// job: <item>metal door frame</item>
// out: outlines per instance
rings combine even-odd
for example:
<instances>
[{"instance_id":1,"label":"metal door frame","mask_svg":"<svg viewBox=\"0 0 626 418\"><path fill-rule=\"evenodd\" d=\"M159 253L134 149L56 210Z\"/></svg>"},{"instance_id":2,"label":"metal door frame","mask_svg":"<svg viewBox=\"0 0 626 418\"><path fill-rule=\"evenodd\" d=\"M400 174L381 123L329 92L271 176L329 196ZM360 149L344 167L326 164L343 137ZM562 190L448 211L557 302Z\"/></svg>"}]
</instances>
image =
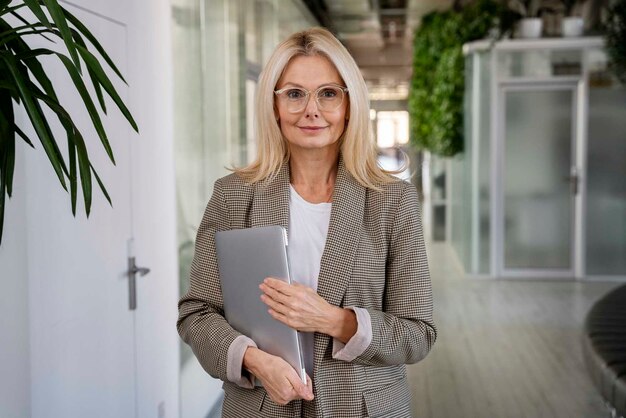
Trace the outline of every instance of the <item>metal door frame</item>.
<instances>
[{"instance_id":1,"label":"metal door frame","mask_svg":"<svg viewBox=\"0 0 626 418\"><path fill-rule=\"evenodd\" d=\"M496 277L506 278L563 279L569 280L583 277L583 244L584 218L582 205L586 191L584 185L586 176L584 172L586 157L585 136L583 131L584 127L581 123L581 116L583 101L581 96L583 87L580 79L567 78L560 80L556 79L538 80L502 81L497 84L495 109L497 109L494 117L496 132L492 146L492 168L493 172L492 183L494 210L492 229L492 267ZM571 264L569 269L506 269L504 263L504 190L503 177L505 165L505 127L506 105L505 96L507 92L516 91L538 91L554 90L572 91L572 144L571 166L576 167L579 177L578 193L572 198L571 237Z\"/></svg>"}]
</instances>

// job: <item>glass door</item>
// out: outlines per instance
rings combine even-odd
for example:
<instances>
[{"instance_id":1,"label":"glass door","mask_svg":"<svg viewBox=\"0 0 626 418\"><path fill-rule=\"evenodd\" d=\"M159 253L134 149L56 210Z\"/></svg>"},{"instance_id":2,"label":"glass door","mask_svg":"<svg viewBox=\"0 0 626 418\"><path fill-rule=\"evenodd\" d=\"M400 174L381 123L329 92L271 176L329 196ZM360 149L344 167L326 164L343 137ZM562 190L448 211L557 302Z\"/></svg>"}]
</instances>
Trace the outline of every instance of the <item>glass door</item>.
<instances>
[{"instance_id":1,"label":"glass door","mask_svg":"<svg viewBox=\"0 0 626 418\"><path fill-rule=\"evenodd\" d=\"M576 83L555 85L504 85L500 90L503 107L500 117L500 154L501 158L500 195L501 210L499 218L500 240L500 272L502 276L547 277L573 278L574 274L574 247L575 198L578 187L575 152L576 148Z\"/></svg>"}]
</instances>

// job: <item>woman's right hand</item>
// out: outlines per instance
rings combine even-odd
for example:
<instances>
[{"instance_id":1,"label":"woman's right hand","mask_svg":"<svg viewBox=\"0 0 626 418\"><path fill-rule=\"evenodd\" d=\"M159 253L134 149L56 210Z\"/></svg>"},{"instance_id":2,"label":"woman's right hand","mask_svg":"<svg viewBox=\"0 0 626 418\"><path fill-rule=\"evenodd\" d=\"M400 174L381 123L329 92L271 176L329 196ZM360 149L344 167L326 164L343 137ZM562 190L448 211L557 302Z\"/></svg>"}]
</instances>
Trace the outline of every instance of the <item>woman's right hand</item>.
<instances>
[{"instance_id":1,"label":"woman's right hand","mask_svg":"<svg viewBox=\"0 0 626 418\"><path fill-rule=\"evenodd\" d=\"M248 347L243 358L243 367L249 371L260 380L271 399L276 403L281 405L285 405L291 401L301 399L310 400L314 399L311 378L307 375L307 386L303 383L301 378L291 365L281 358L267 353L255 347Z\"/></svg>"}]
</instances>

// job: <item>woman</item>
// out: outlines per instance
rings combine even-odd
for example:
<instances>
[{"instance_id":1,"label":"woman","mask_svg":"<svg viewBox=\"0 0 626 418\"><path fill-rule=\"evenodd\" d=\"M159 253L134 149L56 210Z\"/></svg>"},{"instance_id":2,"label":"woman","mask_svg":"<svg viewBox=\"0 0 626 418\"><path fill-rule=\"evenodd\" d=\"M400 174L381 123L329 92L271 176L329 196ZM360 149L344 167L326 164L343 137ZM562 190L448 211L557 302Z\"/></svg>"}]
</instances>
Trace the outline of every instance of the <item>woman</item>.
<instances>
[{"instance_id":1,"label":"woman","mask_svg":"<svg viewBox=\"0 0 626 418\"><path fill-rule=\"evenodd\" d=\"M316 28L294 34L277 47L261 75L258 86L256 131L260 149L255 163L217 181L197 234L189 291L179 302L178 333L191 347L204 369L212 376L224 381L224 417L317 417L410 416L410 396L404 365L423 360L437 338L432 316L432 293L423 241L416 190L411 184L396 179L376 165L376 150L370 133L368 92L357 65L344 47L326 29ZM303 349L309 385L304 385L293 368L285 361L260 350L252 340L233 329L224 318L214 242L215 231L282 224L289 232L288 252L294 285L267 277L258 292L272 317L303 333ZM263 387L253 387L253 376L262 381Z\"/></svg>"}]
</instances>

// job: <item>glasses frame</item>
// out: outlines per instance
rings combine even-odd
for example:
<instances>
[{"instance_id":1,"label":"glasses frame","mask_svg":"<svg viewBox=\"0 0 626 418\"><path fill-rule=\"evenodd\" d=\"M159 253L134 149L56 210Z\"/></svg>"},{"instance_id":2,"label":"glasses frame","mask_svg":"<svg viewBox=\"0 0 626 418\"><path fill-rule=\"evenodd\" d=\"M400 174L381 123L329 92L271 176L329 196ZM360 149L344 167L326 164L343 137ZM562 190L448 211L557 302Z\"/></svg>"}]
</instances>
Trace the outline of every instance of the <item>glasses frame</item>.
<instances>
[{"instance_id":1,"label":"glasses frame","mask_svg":"<svg viewBox=\"0 0 626 418\"><path fill-rule=\"evenodd\" d=\"M279 97L283 93L288 90L297 89L305 92L306 94L303 107L300 109L295 111L287 110L291 113L299 113L303 111L307 107L311 97L311 93L315 93L314 96L316 104L319 110L327 112L331 112L336 110L342 105L344 101L345 95L347 95L349 90L348 88L337 84L326 84L321 86L314 90L308 90L298 86L286 87L274 91L274 94ZM339 88L343 92L342 99L341 103L334 109L330 110L324 110L320 104L318 95L319 91L323 89L328 87Z\"/></svg>"}]
</instances>

